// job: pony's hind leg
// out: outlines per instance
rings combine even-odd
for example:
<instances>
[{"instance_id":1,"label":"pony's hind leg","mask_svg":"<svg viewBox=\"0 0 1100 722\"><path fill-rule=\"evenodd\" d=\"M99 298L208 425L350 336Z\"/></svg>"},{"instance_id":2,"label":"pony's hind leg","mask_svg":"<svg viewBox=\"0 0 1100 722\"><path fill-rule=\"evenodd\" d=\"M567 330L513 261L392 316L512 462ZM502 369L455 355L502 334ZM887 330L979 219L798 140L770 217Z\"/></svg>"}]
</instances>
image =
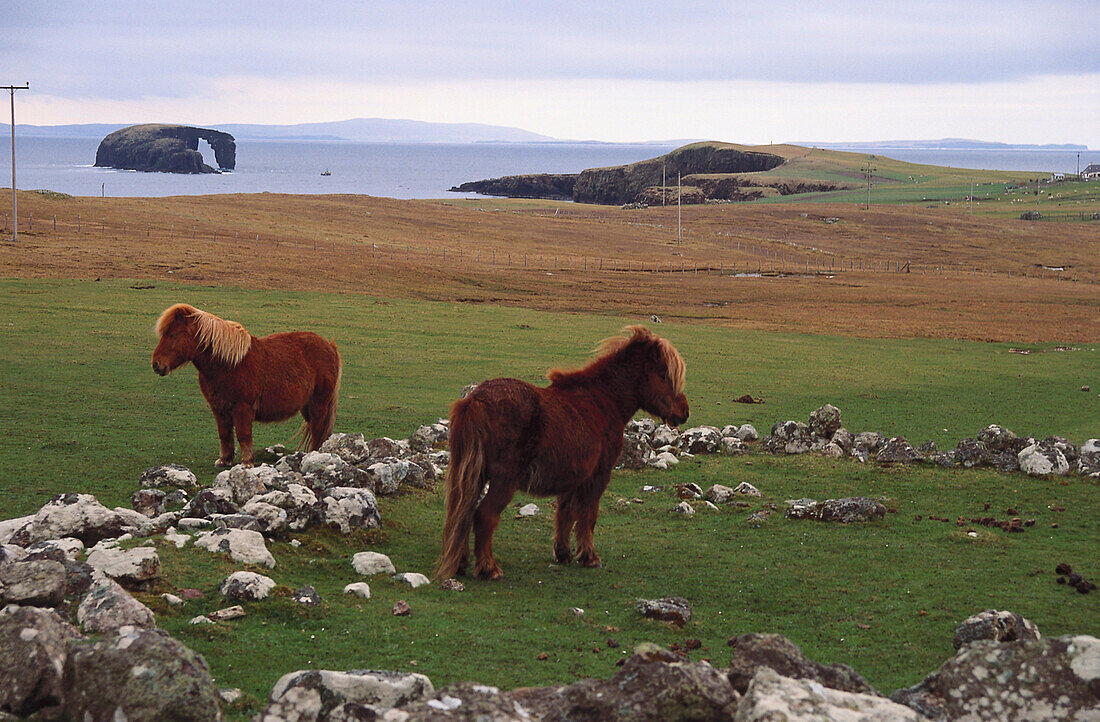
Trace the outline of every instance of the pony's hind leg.
<instances>
[{"instance_id":1,"label":"pony's hind leg","mask_svg":"<svg viewBox=\"0 0 1100 722\"><path fill-rule=\"evenodd\" d=\"M563 494L558 497L558 508L556 514L554 544L553 548L555 561L560 564L569 564L573 558L570 546L570 538L576 522L576 500L573 494Z\"/></svg>"},{"instance_id":2,"label":"pony's hind leg","mask_svg":"<svg viewBox=\"0 0 1100 722\"><path fill-rule=\"evenodd\" d=\"M214 463L215 467L231 467L234 454L233 422L231 416L227 414L221 414L216 412L214 413L217 426L220 444L220 451L219 456Z\"/></svg>"},{"instance_id":3,"label":"pony's hind leg","mask_svg":"<svg viewBox=\"0 0 1100 722\"><path fill-rule=\"evenodd\" d=\"M478 577L488 580L500 579L504 574L492 555L492 537L499 522L501 514L510 502L515 492L515 486L491 482L487 493L478 506L475 514L474 535L474 547L476 559L476 573Z\"/></svg>"}]
</instances>

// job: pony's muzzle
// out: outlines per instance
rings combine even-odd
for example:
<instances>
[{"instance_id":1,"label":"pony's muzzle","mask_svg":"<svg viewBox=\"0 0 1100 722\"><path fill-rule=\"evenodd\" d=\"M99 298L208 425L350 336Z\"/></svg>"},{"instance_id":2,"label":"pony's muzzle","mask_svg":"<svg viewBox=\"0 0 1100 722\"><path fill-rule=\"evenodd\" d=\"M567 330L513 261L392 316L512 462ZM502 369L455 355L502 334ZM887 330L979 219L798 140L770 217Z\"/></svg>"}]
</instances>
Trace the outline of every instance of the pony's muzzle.
<instances>
[{"instance_id":1,"label":"pony's muzzle","mask_svg":"<svg viewBox=\"0 0 1100 722\"><path fill-rule=\"evenodd\" d=\"M170 370L167 365L154 360L152 364L153 371L160 376L167 376Z\"/></svg>"},{"instance_id":2,"label":"pony's muzzle","mask_svg":"<svg viewBox=\"0 0 1100 722\"><path fill-rule=\"evenodd\" d=\"M675 428L687 421L689 414L689 406L685 396L681 395L673 404L672 408L664 419L664 422L669 426Z\"/></svg>"}]
</instances>

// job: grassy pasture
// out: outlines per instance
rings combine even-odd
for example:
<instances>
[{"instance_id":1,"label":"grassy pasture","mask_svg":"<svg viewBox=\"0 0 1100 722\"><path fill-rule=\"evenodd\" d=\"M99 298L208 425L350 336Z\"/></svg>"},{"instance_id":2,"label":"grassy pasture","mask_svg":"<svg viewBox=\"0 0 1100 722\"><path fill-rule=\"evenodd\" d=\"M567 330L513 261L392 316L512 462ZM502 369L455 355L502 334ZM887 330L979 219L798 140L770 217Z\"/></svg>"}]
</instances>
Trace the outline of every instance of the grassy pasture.
<instances>
[{"instance_id":1,"label":"grassy pasture","mask_svg":"<svg viewBox=\"0 0 1100 722\"><path fill-rule=\"evenodd\" d=\"M469 580L465 593L401 589L388 579L370 579L374 598L365 602L340 593L355 577L349 557L367 548L388 553L401 570L428 572L437 552L443 500L438 490L381 501L385 526L379 534L342 538L321 530L303 535L301 548L272 544L279 565L268 574L287 589L313 583L326 603L321 610L302 610L282 595L251 606L245 620L194 628L186 620L221 606L215 588L236 566L200 551L160 547L165 577L157 592L197 586L207 597L170 612L153 593L143 598L158 610L158 624L207 657L221 686L239 686L258 701L284 672L302 668L392 668L424 672L438 685L467 678L508 687L611 675L613 661L637 642L703 643L691 656L726 663L726 638L750 631L780 631L820 662L848 662L884 692L916 682L951 654L950 635L957 621L985 608L1010 608L1034 620L1045 634L1100 633L1099 595L1082 596L1054 583L1053 567L1065 560L1095 579L1100 530L1095 483L1078 478L1043 480L979 470L882 469L844 460L750 456L732 459L699 458L668 472L616 473L603 503L596 541L606 567L595 571L550 565L551 505L539 500L545 515L522 521L505 514L496 542L506 579L492 585ZM143 468L167 462L183 463L209 482L218 442L191 368L160 379L149 369L153 323L161 310L181 299L241 323L258 335L300 327L336 339L346 364L337 430L401 437L443 414L463 384L504 374L539 382L550 365L581 365L596 342L643 314L547 312L485 304L416 301L357 294L258 290L144 280L5 280L0 281L0 386L8 403L0 428L0 517L31 513L56 492L78 490L96 494L107 505L125 504ZM774 421L804 418L823 402L836 404L852 430L876 430L949 446L993 421L1031 435L1061 434L1078 443L1099 434L1095 343L1056 352L1055 343L1015 344L932 339L875 339L730 329L670 322L658 327L687 358L691 425L751 422L764 434ZM884 522L849 528L772 518L753 529L744 518L767 501L856 494L885 496L895 510ZM750 481L767 495L750 507L676 518L671 486L692 481L702 486ZM692 600L697 615L684 631L636 618L634 599L677 594ZM1022 534L927 519L1005 515L1010 507L1037 523ZM256 427L257 445L288 441L297 423ZM391 617L393 601L409 600L413 616ZM766 399L764 405L738 405L731 399L746 393ZM643 484L662 485L665 492L642 495ZM1036 351L1027 355L1008 353L1014 345Z\"/></svg>"}]
</instances>

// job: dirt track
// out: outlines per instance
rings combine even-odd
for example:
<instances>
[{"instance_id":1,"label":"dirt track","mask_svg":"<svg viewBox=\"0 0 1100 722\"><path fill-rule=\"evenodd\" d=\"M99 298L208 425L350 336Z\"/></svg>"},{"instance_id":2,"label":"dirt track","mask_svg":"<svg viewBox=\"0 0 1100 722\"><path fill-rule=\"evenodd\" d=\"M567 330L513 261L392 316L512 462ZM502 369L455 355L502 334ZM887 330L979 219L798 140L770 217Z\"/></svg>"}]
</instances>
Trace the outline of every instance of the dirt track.
<instances>
[{"instance_id":1,"label":"dirt track","mask_svg":"<svg viewBox=\"0 0 1100 722\"><path fill-rule=\"evenodd\" d=\"M119 277L252 287L361 292L381 296L503 304L559 311L599 311L674 318L744 328L883 337L943 337L1006 341L1094 341L1100 338L1100 234L1095 223L1032 223L975 218L942 209L805 205L692 207L684 210L684 243L675 244L675 208L628 211L604 207L483 201L475 208L425 201L403 201L355 196L283 196L270 194L149 199L53 199L22 192L19 210L36 220L21 222L18 247L0 242L0 275L22 277Z\"/></svg>"}]
</instances>

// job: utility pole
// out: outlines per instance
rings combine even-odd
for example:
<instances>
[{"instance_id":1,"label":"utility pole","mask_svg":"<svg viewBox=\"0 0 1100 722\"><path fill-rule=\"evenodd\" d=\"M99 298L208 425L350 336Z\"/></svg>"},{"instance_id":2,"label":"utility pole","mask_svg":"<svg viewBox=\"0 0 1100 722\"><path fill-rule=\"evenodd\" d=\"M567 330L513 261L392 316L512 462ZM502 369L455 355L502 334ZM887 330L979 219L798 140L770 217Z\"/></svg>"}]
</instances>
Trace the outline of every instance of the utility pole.
<instances>
[{"instance_id":1,"label":"utility pole","mask_svg":"<svg viewBox=\"0 0 1100 722\"><path fill-rule=\"evenodd\" d=\"M682 245L682 212L681 197L682 193L681 184L681 176L678 170L678 226L677 231L678 245Z\"/></svg>"},{"instance_id":2,"label":"utility pole","mask_svg":"<svg viewBox=\"0 0 1100 722\"><path fill-rule=\"evenodd\" d=\"M866 208L869 209L871 204L871 192L872 178L874 173L877 169L873 164L875 156L871 155L868 160L866 166L860 170L866 179L867 187L867 195Z\"/></svg>"},{"instance_id":3,"label":"utility pole","mask_svg":"<svg viewBox=\"0 0 1100 722\"><path fill-rule=\"evenodd\" d=\"M26 83L22 86L0 86L9 90L11 98L11 160L12 166L11 170L12 184L12 224L13 242L17 242L17 231L18 221L17 210L16 187L15 144L15 117L14 92L19 89L29 89L29 84Z\"/></svg>"}]
</instances>

